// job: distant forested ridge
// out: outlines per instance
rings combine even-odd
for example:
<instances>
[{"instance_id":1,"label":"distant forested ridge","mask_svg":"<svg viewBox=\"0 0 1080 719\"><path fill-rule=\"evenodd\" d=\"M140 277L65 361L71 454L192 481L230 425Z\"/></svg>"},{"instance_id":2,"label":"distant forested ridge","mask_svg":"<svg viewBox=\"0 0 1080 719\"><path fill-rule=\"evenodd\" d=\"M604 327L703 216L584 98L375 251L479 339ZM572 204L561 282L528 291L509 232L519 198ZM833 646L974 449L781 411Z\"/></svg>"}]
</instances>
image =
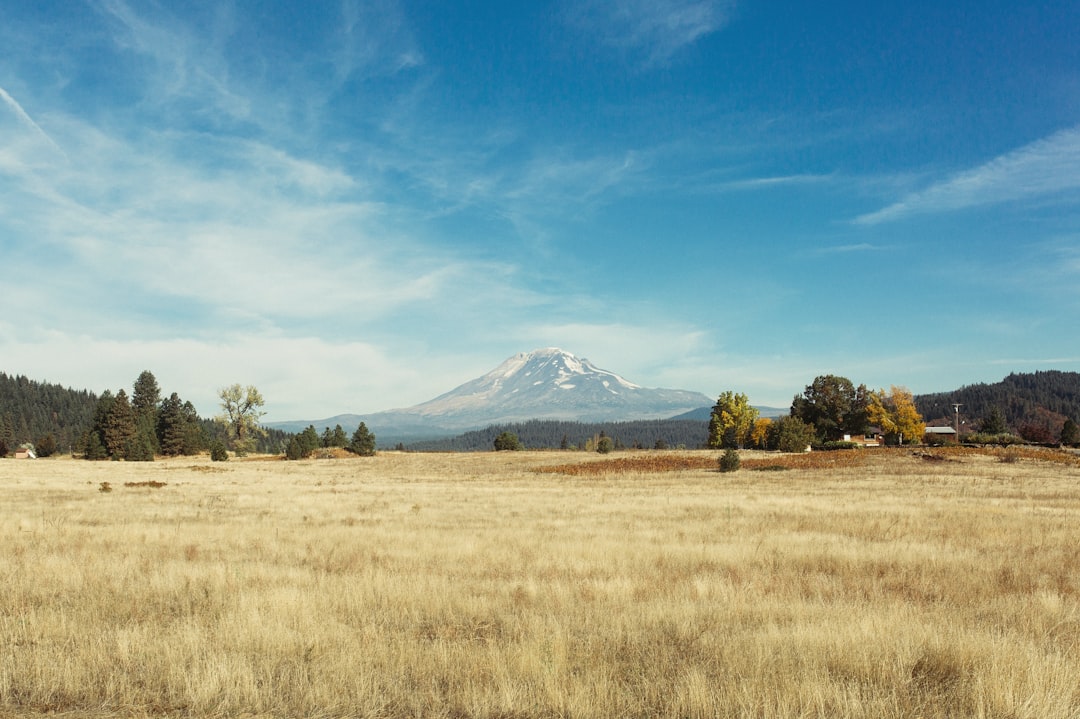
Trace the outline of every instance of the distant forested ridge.
<instances>
[{"instance_id":1,"label":"distant forested ridge","mask_svg":"<svg viewBox=\"0 0 1080 719\"><path fill-rule=\"evenodd\" d=\"M456 437L410 443L404 448L414 451L492 451L495 438L504 432L512 432L526 449L560 449L583 448L598 436L606 436L612 439L616 448L634 448L675 447L697 448L705 446L708 435L708 421L677 419L590 423L554 420L535 420L519 423L492 425L484 429L467 432Z\"/></svg>"},{"instance_id":2,"label":"distant forested ridge","mask_svg":"<svg viewBox=\"0 0 1080 719\"><path fill-rule=\"evenodd\" d=\"M59 451L69 451L92 421L98 397L87 390L76 390L47 382L38 382L21 375L12 376L0 371L0 443L10 449L25 443L37 444L43 437L51 434Z\"/></svg>"},{"instance_id":3,"label":"distant forested ridge","mask_svg":"<svg viewBox=\"0 0 1080 719\"><path fill-rule=\"evenodd\" d=\"M1080 420L1080 373L1048 370L1033 373L1011 374L998 383L968 385L954 391L915 396L916 407L928 424L952 424L955 420L954 403L960 403L960 418L963 423L976 430L995 410L1001 414L1008 428L1026 435L1046 424L1051 435L1056 424L1060 428L1066 419Z\"/></svg>"}]
</instances>

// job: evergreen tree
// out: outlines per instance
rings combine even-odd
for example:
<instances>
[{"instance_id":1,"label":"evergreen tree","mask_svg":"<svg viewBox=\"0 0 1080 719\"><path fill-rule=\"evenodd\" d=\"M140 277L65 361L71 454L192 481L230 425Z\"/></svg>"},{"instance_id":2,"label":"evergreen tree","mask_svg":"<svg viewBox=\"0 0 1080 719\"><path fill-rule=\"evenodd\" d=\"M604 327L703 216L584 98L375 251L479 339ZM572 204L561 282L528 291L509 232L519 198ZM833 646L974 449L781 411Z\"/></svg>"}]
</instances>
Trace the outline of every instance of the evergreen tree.
<instances>
[{"instance_id":1,"label":"evergreen tree","mask_svg":"<svg viewBox=\"0 0 1080 719\"><path fill-rule=\"evenodd\" d=\"M135 417L125 391L120 388L105 418L102 435L108 455L113 459L125 459L130 445L136 434Z\"/></svg>"},{"instance_id":2,"label":"evergreen tree","mask_svg":"<svg viewBox=\"0 0 1080 719\"><path fill-rule=\"evenodd\" d=\"M84 458L88 460L102 460L108 458L108 453L102 439L99 431L95 430L88 433L87 437L84 443L83 454Z\"/></svg>"},{"instance_id":3,"label":"evergreen tree","mask_svg":"<svg viewBox=\"0 0 1080 719\"><path fill-rule=\"evenodd\" d=\"M374 456L376 452L376 439L374 434L369 431L365 423L361 422L355 431L349 444L348 449L354 453L361 456Z\"/></svg>"},{"instance_id":4,"label":"evergreen tree","mask_svg":"<svg viewBox=\"0 0 1080 719\"><path fill-rule=\"evenodd\" d=\"M207 433L204 428L203 421L199 416L193 404L189 401L185 401L181 408L183 418L184 432L183 455L188 456L194 455L208 448Z\"/></svg>"},{"instance_id":5,"label":"evergreen tree","mask_svg":"<svg viewBox=\"0 0 1080 719\"><path fill-rule=\"evenodd\" d=\"M109 390L105 390L97 401L93 416L93 420L90 428L79 442L84 458L88 460L97 460L109 458L109 454L105 440L105 428L116 399Z\"/></svg>"},{"instance_id":6,"label":"evergreen tree","mask_svg":"<svg viewBox=\"0 0 1080 719\"><path fill-rule=\"evenodd\" d=\"M176 456L184 454L185 438L187 429L183 409L183 405L177 393L173 392L169 397L162 401L158 412L157 435L160 452L166 456Z\"/></svg>"},{"instance_id":7,"label":"evergreen tree","mask_svg":"<svg viewBox=\"0 0 1080 719\"><path fill-rule=\"evenodd\" d=\"M149 440L152 454L158 450L158 433L157 422L158 408L161 401L160 388L154 375L148 370L144 370L134 382L131 404L140 444L144 444ZM140 450L141 455L146 453Z\"/></svg>"},{"instance_id":8,"label":"evergreen tree","mask_svg":"<svg viewBox=\"0 0 1080 719\"><path fill-rule=\"evenodd\" d=\"M227 449L224 443L220 439L216 439L210 443L210 456L212 461L226 461L229 459Z\"/></svg>"},{"instance_id":9,"label":"evergreen tree","mask_svg":"<svg viewBox=\"0 0 1080 719\"><path fill-rule=\"evenodd\" d=\"M303 457L310 456L320 445L320 438L316 430L313 425L309 425L303 432L298 435L298 439Z\"/></svg>"},{"instance_id":10,"label":"evergreen tree","mask_svg":"<svg viewBox=\"0 0 1080 719\"><path fill-rule=\"evenodd\" d=\"M1075 421L1070 418L1064 422L1060 436L1059 443L1066 446L1075 446L1080 444L1080 428Z\"/></svg>"},{"instance_id":11,"label":"evergreen tree","mask_svg":"<svg viewBox=\"0 0 1080 719\"><path fill-rule=\"evenodd\" d=\"M348 437L341 425L337 423L332 434L330 446L345 448L348 444Z\"/></svg>"},{"instance_id":12,"label":"evergreen tree","mask_svg":"<svg viewBox=\"0 0 1080 719\"><path fill-rule=\"evenodd\" d=\"M129 442L125 457L127 461L153 461L155 456L154 447L154 435L146 428L141 428L136 430L136 434Z\"/></svg>"},{"instance_id":13,"label":"evergreen tree","mask_svg":"<svg viewBox=\"0 0 1080 719\"><path fill-rule=\"evenodd\" d=\"M131 399L131 407L137 419L156 415L158 406L161 401L160 388L154 375L149 370L144 370L138 377L133 386L133 391Z\"/></svg>"},{"instance_id":14,"label":"evergreen tree","mask_svg":"<svg viewBox=\"0 0 1080 719\"><path fill-rule=\"evenodd\" d=\"M985 417L981 420L980 429L981 433L994 435L1008 432L1004 416L999 406L993 405Z\"/></svg>"},{"instance_id":15,"label":"evergreen tree","mask_svg":"<svg viewBox=\"0 0 1080 719\"><path fill-rule=\"evenodd\" d=\"M290 438L286 447L285 455L288 460L298 460L304 458L304 450L300 440L296 434Z\"/></svg>"}]
</instances>

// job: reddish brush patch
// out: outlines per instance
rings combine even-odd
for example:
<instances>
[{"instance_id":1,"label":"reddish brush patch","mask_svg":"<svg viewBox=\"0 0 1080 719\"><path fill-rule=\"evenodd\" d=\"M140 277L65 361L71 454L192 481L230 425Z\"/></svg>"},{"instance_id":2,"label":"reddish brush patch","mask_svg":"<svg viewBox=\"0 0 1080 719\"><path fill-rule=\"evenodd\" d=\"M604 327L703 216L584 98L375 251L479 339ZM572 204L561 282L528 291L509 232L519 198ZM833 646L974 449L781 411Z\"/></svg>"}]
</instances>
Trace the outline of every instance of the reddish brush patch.
<instances>
[{"instance_id":1,"label":"reddish brush patch","mask_svg":"<svg viewBox=\"0 0 1080 719\"><path fill-rule=\"evenodd\" d=\"M572 463L537 468L535 472L564 474L575 476L585 476L632 472L647 473L657 473L712 468L717 466L716 456L710 455L694 456L686 455L648 455L644 456L622 457L610 460Z\"/></svg>"},{"instance_id":2,"label":"reddish brush patch","mask_svg":"<svg viewBox=\"0 0 1080 719\"><path fill-rule=\"evenodd\" d=\"M696 455L652 455L625 457L602 461L592 461L548 466L535 469L538 473L554 473L575 476L592 476L627 473L659 473L692 470L717 469L718 465L717 455L709 454ZM741 468L752 470L797 469L824 469L862 466L866 460L866 450L845 451L819 452L803 454L781 454L763 458L759 457L741 460Z\"/></svg>"},{"instance_id":3,"label":"reddish brush patch","mask_svg":"<svg viewBox=\"0 0 1080 719\"><path fill-rule=\"evenodd\" d=\"M741 462L741 468L755 470L766 470L775 468L808 470L813 469L837 469L863 466L867 460L869 450L855 449L857 450L845 450L779 455L775 457L757 458L746 459Z\"/></svg>"}]
</instances>

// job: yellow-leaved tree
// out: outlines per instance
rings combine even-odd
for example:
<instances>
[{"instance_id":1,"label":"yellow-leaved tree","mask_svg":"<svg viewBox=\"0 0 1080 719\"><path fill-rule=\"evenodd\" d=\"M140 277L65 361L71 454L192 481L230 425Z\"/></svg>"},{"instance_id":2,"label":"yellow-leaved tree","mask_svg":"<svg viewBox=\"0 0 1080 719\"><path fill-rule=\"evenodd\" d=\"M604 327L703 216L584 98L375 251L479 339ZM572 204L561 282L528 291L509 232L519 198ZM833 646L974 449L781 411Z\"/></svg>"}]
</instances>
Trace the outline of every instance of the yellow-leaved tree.
<instances>
[{"instance_id":1,"label":"yellow-leaved tree","mask_svg":"<svg viewBox=\"0 0 1080 719\"><path fill-rule=\"evenodd\" d=\"M925 423L915 406L912 393L903 387L891 386L889 394L883 389L868 393L867 418L870 424L879 426L887 441L902 444L906 441L919 441L925 433Z\"/></svg>"},{"instance_id":2,"label":"yellow-leaved tree","mask_svg":"<svg viewBox=\"0 0 1080 719\"><path fill-rule=\"evenodd\" d=\"M708 443L710 448L743 448L750 440L755 421L758 417L758 410L750 405L748 397L744 394L727 391L720 395L712 411L710 421Z\"/></svg>"}]
</instances>

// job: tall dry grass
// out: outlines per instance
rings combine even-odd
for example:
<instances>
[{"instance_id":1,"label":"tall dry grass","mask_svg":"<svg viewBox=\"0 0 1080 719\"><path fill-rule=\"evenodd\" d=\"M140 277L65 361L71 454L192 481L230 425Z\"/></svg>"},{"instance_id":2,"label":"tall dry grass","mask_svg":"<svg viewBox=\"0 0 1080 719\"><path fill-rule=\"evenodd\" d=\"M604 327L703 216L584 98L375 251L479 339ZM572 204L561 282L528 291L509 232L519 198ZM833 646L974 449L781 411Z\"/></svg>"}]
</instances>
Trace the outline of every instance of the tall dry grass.
<instances>
[{"instance_id":1,"label":"tall dry grass","mask_svg":"<svg viewBox=\"0 0 1080 719\"><path fill-rule=\"evenodd\" d=\"M1080 704L1080 469L1027 456L1008 462L979 453L929 461L908 452L873 451L857 462L824 467L720 474L707 468L658 473L615 465L584 477L533 472L580 456L561 453L454 455L382 454L372 459L214 464L188 460L135 464L61 461L0 462L0 715L128 716L509 717L1078 717Z\"/></svg>"}]
</instances>

